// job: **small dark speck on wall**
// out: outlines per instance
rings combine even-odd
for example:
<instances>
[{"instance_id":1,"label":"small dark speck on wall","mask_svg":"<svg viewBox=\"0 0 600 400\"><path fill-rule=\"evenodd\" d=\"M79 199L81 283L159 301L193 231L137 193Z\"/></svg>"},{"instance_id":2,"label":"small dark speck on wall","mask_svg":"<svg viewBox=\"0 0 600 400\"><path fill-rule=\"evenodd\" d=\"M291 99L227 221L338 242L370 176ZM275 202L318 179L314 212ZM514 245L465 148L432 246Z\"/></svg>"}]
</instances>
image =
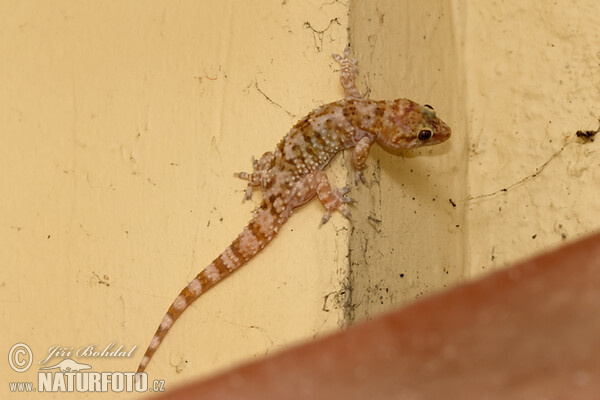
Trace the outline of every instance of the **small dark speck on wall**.
<instances>
[{"instance_id":1,"label":"small dark speck on wall","mask_svg":"<svg viewBox=\"0 0 600 400\"><path fill-rule=\"evenodd\" d=\"M600 131L600 127L596 130L587 130L585 131L579 130L576 132L576 136L590 142L593 142L596 134Z\"/></svg>"}]
</instances>

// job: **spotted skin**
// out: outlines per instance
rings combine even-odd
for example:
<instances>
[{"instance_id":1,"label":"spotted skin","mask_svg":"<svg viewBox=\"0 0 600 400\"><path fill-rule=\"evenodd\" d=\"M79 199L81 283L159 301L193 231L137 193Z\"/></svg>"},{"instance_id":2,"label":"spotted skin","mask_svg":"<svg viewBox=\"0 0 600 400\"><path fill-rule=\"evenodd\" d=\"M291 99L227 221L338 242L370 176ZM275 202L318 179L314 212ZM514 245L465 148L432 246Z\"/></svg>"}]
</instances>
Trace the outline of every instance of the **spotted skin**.
<instances>
[{"instance_id":1,"label":"spotted skin","mask_svg":"<svg viewBox=\"0 0 600 400\"><path fill-rule=\"evenodd\" d=\"M345 195L350 188L331 187L324 169L337 152L351 148L356 184L366 182L363 174L370 146L375 142L388 151L395 153L402 150L441 143L450 137L450 128L438 118L430 106L423 106L406 99L379 101L363 99L354 82L357 62L349 57L349 48L345 48L344 56L332 55L342 68L340 80L345 92L345 99L318 107L294 125L272 152L266 152L259 160L253 160L253 173L238 173L239 177L248 181L245 199L250 199L254 187L260 187L264 197L249 223L231 244L187 285L173 302L160 324L139 365L138 372L143 372L160 344L177 319L193 301L231 273L243 265L269 243L292 214L293 210L317 196L326 210L319 224L325 224L336 210L349 220L351 216L345 205L353 200Z\"/></svg>"}]
</instances>

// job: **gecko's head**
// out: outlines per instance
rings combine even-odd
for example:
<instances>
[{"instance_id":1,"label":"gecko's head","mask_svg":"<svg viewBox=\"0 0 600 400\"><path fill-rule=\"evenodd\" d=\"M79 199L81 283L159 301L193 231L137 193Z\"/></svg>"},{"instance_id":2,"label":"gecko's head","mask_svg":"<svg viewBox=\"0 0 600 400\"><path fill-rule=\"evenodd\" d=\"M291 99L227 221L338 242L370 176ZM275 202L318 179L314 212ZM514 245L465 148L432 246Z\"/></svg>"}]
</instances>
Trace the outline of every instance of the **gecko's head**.
<instances>
[{"instance_id":1,"label":"gecko's head","mask_svg":"<svg viewBox=\"0 0 600 400\"><path fill-rule=\"evenodd\" d=\"M442 120L437 117L433 108L428 105L423 106L406 99L397 99L387 105L383 114L383 120L381 129L376 136L376 141L386 150L393 153L406 149L410 149L423 146L433 145L446 141L451 135L451 129Z\"/></svg>"}]
</instances>

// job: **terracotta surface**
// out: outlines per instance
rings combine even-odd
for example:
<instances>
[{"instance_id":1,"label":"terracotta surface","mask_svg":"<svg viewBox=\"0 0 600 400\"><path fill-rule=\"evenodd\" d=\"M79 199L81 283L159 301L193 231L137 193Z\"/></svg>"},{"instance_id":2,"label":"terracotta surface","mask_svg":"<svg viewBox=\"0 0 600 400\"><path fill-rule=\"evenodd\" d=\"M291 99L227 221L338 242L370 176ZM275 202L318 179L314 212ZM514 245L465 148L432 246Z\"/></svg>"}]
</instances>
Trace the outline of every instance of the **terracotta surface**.
<instances>
[{"instance_id":1,"label":"terracotta surface","mask_svg":"<svg viewBox=\"0 0 600 400\"><path fill-rule=\"evenodd\" d=\"M214 378L167 394L163 399L178 398L227 399L234 398L257 399L275 398L348 399L564 399L599 399L600 392L600 234L568 246L425 300L342 333L287 351L261 362L244 366Z\"/></svg>"}]
</instances>

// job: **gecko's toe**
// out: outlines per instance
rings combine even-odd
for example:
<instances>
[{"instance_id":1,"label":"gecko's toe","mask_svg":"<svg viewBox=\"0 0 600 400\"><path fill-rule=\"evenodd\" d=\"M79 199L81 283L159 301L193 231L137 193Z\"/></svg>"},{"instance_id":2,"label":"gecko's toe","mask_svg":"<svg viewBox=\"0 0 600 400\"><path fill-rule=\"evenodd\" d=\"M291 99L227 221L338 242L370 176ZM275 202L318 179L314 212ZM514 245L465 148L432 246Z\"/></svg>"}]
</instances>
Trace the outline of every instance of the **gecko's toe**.
<instances>
[{"instance_id":1,"label":"gecko's toe","mask_svg":"<svg viewBox=\"0 0 600 400\"><path fill-rule=\"evenodd\" d=\"M346 219L351 220L351 213L344 207L342 207L340 208L339 209L340 212Z\"/></svg>"},{"instance_id":2,"label":"gecko's toe","mask_svg":"<svg viewBox=\"0 0 600 400\"><path fill-rule=\"evenodd\" d=\"M347 43L347 45L344 50L344 57L347 58L349 57L350 53L351 46L350 43Z\"/></svg>"},{"instance_id":3,"label":"gecko's toe","mask_svg":"<svg viewBox=\"0 0 600 400\"><path fill-rule=\"evenodd\" d=\"M245 191L245 194L243 198L243 202L251 200L253 191L252 185L249 183Z\"/></svg>"},{"instance_id":4,"label":"gecko's toe","mask_svg":"<svg viewBox=\"0 0 600 400\"><path fill-rule=\"evenodd\" d=\"M340 195L344 196L345 195L351 190L351 186L349 185L347 185L339 189Z\"/></svg>"},{"instance_id":5,"label":"gecko's toe","mask_svg":"<svg viewBox=\"0 0 600 400\"><path fill-rule=\"evenodd\" d=\"M323 215L321 220L319 224L319 228L328 222L331 216L331 213L328 211L326 211Z\"/></svg>"},{"instance_id":6,"label":"gecko's toe","mask_svg":"<svg viewBox=\"0 0 600 400\"><path fill-rule=\"evenodd\" d=\"M234 176L244 180L250 180L251 174L244 172L236 172L238 173L234 173Z\"/></svg>"},{"instance_id":7,"label":"gecko's toe","mask_svg":"<svg viewBox=\"0 0 600 400\"><path fill-rule=\"evenodd\" d=\"M334 188L334 194L336 198L339 202L344 203L351 203L355 201L354 199L346 195L351 189L351 188L348 184L340 189L336 188Z\"/></svg>"},{"instance_id":8,"label":"gecko's toe","mask_svg":"<svg viewBox=\"0 0 600 400\"><path fill-rule=\"evenodd\" d=\"M366 179L362 171L355 171L355 177L354 182L355 180L355 184L357 187L361 183L366 185Z\"/></svg>"}]
</instances>

